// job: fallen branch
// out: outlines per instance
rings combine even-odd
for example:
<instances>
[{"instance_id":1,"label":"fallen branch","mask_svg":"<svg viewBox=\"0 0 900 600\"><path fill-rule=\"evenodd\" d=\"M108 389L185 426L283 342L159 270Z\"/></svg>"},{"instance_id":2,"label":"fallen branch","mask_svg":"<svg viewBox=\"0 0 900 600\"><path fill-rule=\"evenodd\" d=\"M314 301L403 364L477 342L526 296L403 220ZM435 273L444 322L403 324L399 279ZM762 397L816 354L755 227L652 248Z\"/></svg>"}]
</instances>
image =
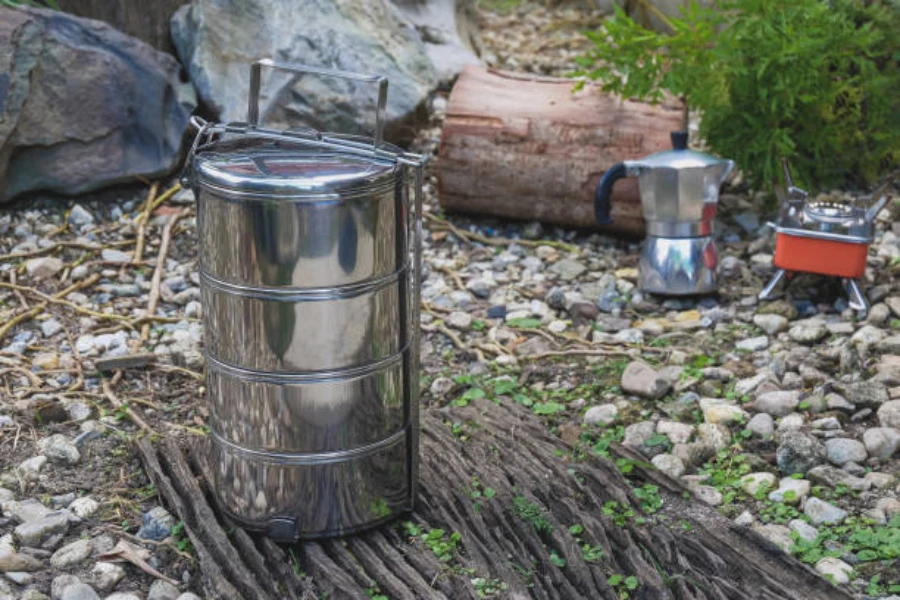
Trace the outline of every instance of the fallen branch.
<instances>
[{"instance_id":1,"label":"fallen branch","mask_svg":"<svg viewBox=\"0 0 900 600\"><path fill-rule=\"evenodd\" d=\"M144 209L137 219L137 223L138 229L136 245L133 258L131 263L140 263L142 259L146 233L146 226L150 216L153 202L156 196L158 188L158 182L154 182L150 188L148 196L144 204Z\"/></svg>"},{"instance_id":2,"label":"fallen branch","mask_svg":"<svg viewBox=\"0 0 900 600\"><path fill-rule=\"evenodd\" d=\"M145 313L145 317L152 317L155 313L159 301L162 276L165 269L165 263L171 238L173 228L182 214L180 211L171 215L163 229L161 242L156 264L151 283L151 288L148 300L148 307ZM141 339L146 341L149 337L150 329L150 323L144 323L141 330Z\"/></svg>"},{"instance_id":3,"label":"fallen branch","mask_svg":"<svg viewBox=\"0 0 900 600\"><path fill-rule=\"evenodd\" d=\"M5 262L17 259L34 257L46 254L51 253L61 248L72 248L92 251L101 250L105 247L119 247L133 244L135 240L123 240L103 245L96 243L69 241L58 242L49 246L26 252L8 253L10 254L0 255L0 262Z\"/></svg>"},{"instance_id":4,"label":"fallen branch","mask_svg":"<svg viewBox=\"0 0 900 600\"><path fill-rule=\"evenodd\" d=\"M155 435L155 431L132 409L126 405L122 403L111 388L120 381L122 376L122 371L117 371L113 378L102 382L102 389L107 400L118 410L124 411L131 421L137 425L143 430L151 435Z\"/></svg>"}]
</instances>

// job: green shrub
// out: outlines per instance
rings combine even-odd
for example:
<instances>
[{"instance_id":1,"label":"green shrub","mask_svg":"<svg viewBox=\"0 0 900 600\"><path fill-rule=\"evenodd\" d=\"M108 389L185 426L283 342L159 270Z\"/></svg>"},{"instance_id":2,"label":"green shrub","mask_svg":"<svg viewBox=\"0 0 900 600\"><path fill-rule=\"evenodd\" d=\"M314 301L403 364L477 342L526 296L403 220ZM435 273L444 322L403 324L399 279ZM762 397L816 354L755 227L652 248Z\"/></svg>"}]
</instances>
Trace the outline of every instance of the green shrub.
<instances>
[{"instance_id":1,"label":"green shrub","mask_svg":"<svg viewBox=\"0 0 900 600\"><path fill-rule=\"evenodd\" d=\"M836 186L869 184L900 161L900 2L894 0L722 0L713 8L701 8L694 2L677 18L665 19L672 33L662 34L643 28L619 10L596 31L586 33L594 44L589 54L578 59L581 68L574 76L601 82L603 90L627 97L660 102L666 92L685 99L701 116L700 135L712 152L736 160L753 186L761 190L779 180L781 158L789 159L798 185L819 189Z\"/></svg>"}]
</instances>

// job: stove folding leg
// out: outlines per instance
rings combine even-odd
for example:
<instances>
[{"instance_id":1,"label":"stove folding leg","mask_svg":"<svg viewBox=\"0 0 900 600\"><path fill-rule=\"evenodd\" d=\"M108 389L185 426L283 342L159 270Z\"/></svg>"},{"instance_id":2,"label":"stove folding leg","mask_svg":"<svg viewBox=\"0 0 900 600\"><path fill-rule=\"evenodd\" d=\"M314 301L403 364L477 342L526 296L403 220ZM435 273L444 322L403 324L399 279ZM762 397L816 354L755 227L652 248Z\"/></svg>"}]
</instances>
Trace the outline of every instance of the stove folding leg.
<instances>
[{"instance_id":1,"label":"stove folding leg","mask_svg":"<svg viewBox=\"0 0 900 600\"><path fill-rule=\"evenodd\" d=\"M758 295L758 299L762 300L766 300L771 298L774 289L786 275L787 273L785 269L778 269L771 280L769 282Z\"/></svg>"},{"instance_id":2,"label":"stove folding leg","mask_svg":"<svg viewBox=\"0 0 900 600\"><path fill-rule=\"evenodd\" d=\"M860 317L865 318L868 312L869 305L866 297L860 288L858 282L854 279L844 279L843 281L846 292L849 298L849 307L861 313Z\"/></svg>"}]
</instances>

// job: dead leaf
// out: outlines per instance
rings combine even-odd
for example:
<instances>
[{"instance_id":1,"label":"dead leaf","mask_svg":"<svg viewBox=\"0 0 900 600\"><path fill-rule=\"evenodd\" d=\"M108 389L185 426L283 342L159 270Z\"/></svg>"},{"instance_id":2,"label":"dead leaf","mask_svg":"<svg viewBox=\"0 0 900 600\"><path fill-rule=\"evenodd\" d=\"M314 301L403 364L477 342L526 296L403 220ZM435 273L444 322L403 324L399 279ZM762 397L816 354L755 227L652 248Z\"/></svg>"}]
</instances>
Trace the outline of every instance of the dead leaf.
<instances>
[{"instance_id":1,"label":"dead leaf","mask_svg":"<svg viewBox=\"0 0 900 600\"><path fill-rule=\"evenodd\" d=\"M146 561L150 558L151 554L148 550L124 540L120 540L112 550L98 557L101 560L112 562L128 562L134 565L146 573L156 578L165 580L173 585L178 586L179 582L162 574L151 567Z\"/></svg>"}]
</instances>

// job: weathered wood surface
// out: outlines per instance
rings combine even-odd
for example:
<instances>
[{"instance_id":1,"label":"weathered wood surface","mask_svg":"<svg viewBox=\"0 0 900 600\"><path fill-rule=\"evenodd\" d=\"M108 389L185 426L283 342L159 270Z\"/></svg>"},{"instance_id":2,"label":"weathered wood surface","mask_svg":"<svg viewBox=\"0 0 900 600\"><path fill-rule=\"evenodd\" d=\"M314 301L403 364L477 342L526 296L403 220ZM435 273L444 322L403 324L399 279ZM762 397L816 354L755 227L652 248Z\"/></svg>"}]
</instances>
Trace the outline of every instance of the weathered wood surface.
<instances>
[{"instance_id":1,"label":"weathered wood surface","mask_svg":"<svg viewBox=\"0 0 900 600\"><path fill-rule=\"evenodd\" d=\"M544 424L520 406L478 401L465 408L438 409L423 414L419 508L408 519L424 531L437 528L461 534L460 551L451 561L441 563L421 540L410 538L399 523L343 540L308 542L286 549L238 530L228 535L231 525L212 509L203 474L202 452L192 451L189 460L171 440L156 449L147 439L138 443L147 472L171 509L182 519L200 560L205 597L226 599L249 598L260 599L365 598L376 588L390 599L477 599L473 578L502 581L507 587L497 598L584 599L617 599L616 591L607 583L610 575L636 576L641 583L629 598L648 600L845 600L851 598L749 530L740 529L706 505L684 498L682 486L644 463L637 462L629 483L611 461L589 456L573 461L573 449L548 433ZM608 500L629 506L639 515L639 503L630 490L643 482L657 483L663 498L662 520L652 519L642 526L633 517L618 525L600 509ZM525 498L550 527L540 531L514 507L516 497ZM600 546L604 554L597 560L586 562L581 545ZM450 424L461 423L467 439L463 441L452 434ZM473 498L473 490L495 489L493 498ZM614 456L640 459L624 448L613 447ZM585 529L576 539L568 529L576 523ZM564 568L554 565L551 554L566 560Z\"/></svg>"},{"instance_id":2,"label":"weathered wood surface","mask_svg":"<svg viewBox=\"0 0 900 600\"><path fill-rule=\"evenodd\" d=\"M449 98L436 167L440 205L448 211L469 212L578 227L596 228L594 213L594 192L603 173L616 163L670 148L670 132L683 128L683 107L677 103L654 105L617 99L590 86L573 95L573 80L514 75L468 66L460 75ZM613 224L607 229L642 236L644 229L636 179L617 182L612 199Z\"/></svg>"},{"instance_id":3,"label":"weathered wood surface","mask_svg":"<svg viewBox=\"0 0 900 600\"><path fill-rule=\"evenodd\" d=\"M103 21L130 35L139 39L159 50L174 54L174 47L171 40L169 25L170 18L179 7L189 0L58 0L59 8L63 11L79 16Z\"/></svg>"}]
</instances>

